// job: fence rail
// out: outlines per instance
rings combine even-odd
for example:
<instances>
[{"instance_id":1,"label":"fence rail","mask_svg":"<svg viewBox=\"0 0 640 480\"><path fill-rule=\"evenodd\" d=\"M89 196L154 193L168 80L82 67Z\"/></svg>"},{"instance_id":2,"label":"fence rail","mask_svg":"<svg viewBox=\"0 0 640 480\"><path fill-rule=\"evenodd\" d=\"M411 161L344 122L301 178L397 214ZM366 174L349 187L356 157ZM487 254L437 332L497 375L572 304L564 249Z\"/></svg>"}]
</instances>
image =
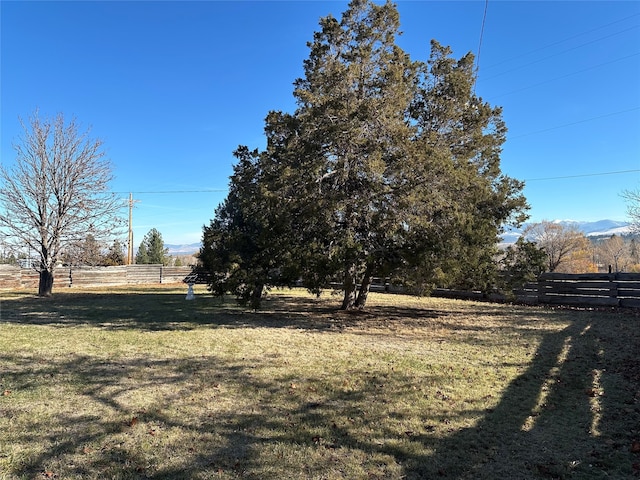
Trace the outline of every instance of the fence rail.
<instances>
[{"instance_id":1,"label":"fence rail","mask_svg":"<svg viewBox=\"0 0 640 480\"><path fill-rule=\"evenodd\" d=\"M626 273L598 274L572 274L544 273L538 279L537 295L539 303L550 304L587 306L612 306L640 308L640 274Z\"/></svg>"},{"instance_id":2,"label":"fence rail","mask_svg":"<svg viewBox=\"0 0 640 480\"><path fill-rule=\"evenodd\" d=\"M183 281L185 277L191 273L193 267L168 267L156 264L152 265L136 265L101 267L58 267L54 273L54 288L69 287L93 287L132 284L178 283ZM39 273L32 269L23 269L16 266L0 265L0 289L37 288L39 280Z\"/></svg>"},{"instance_id":3,"label":"fence rail","mask_svg":"<svg viewBox=\"0 0 640 480\"><path fill-rule=\"evenodd\" d=\"M540 304L586 306L603 306L640 308L640 273L588 274L572 274L544 273L538 278L538 282L526 284L522 289L514 292L518 301L529 304ZM56 270L54 278L54 288L89 286L93 287L129 284L182 283L193 271L191 267L167 267L160 265L129 265L127 266L99 267L62 267ZM39 275L35 270L0 264L0 289L38 288ZM439 289L433 292L433 296L442 296L481 300L498 301L506 299L498 295L487 295L480 292L463 292ZM372 286L372 291L384 291L394 293L403 292L401 288L378 282ZM198 277L196 283L203 283L206 276Z\"/></svg>"}]
</instances>

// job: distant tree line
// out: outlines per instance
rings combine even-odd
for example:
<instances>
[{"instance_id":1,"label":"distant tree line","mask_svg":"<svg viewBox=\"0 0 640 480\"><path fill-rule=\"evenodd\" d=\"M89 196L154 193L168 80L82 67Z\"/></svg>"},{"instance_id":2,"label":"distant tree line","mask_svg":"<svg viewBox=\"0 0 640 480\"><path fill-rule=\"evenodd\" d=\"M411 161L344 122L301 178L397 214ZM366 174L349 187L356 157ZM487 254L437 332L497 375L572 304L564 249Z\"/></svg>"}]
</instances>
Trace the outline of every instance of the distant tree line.
<instances>
[{"instance_id":1,"label":"distant tree line","mask_svg":"<svg viewBox=\"0 0 640 480\"><path fill-rule=\"evenodd\" d=\"M121 241L117 239L109 243L100 240L88 233L84 238L70 241L59 256L60 263L70 266L113 266L126 264L126 245ZM138 248L135 258L135 264L156 264L180 266L188 263L186 259L170 256L159 231L153 227L144 237ZM6 264L19 265L21 260L27 260L28 253L11 248L0 242L0 263Z\"/></svg>"},{"instance_id":2,"label":"distant tree line","mask_svg":"<svg viewBox=\"0 0 640 480\"><path fill-rule=\"evenodd\" d=\"M120 240L113 240L111 244L107 245L103 242L98 241L95 237L89 234L83 240L73 241L61 256L61 262L68 265L101 266L109 266L122 265L126 264L125 247Z\"/></svg>"}]
</instances>

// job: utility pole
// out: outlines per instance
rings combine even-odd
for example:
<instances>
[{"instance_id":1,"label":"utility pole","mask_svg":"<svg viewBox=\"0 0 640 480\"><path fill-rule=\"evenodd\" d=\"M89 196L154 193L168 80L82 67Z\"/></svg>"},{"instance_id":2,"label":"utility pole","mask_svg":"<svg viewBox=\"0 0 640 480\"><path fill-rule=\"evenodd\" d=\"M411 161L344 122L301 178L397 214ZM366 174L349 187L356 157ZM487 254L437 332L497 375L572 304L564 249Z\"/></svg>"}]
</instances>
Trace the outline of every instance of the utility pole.
<instances>
[{"instance_id":1,"label":"utility pole","mask_svg":"<svg viewBox=\"0 0 640 480\"><path fill-rule=\"evenodd\" d=\"M134 251L133 242L132 217L132 210L135 202L136 204L140 200L133 200L132 192L130 193L128 202L129 208L128 236L128 246L127 265L132 265L134 260L133 249Z\"/></svg>"}]
</instances>

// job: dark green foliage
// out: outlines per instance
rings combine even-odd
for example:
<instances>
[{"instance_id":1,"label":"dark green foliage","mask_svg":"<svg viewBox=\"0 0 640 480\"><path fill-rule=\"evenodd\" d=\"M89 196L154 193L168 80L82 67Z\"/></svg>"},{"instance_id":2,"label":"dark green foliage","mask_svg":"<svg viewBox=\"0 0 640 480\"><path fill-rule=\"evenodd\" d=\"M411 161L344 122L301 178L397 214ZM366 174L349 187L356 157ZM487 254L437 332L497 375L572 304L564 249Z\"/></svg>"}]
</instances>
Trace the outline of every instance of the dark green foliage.
<instances>
[{"instance_id":1,"label":"dark green foliage","mask_svg":"<svg viewBox=\"0 0 640 480\"><path fill-rule=\"evenodd\" d=\"M274 283L272 271L300 277L308 288L317 292L335 280L344 286L343 309L364 308L373 276L389 276L419 292L426 292L434 285L489 289L496 280L496 242L504 222L523 222L526 203L521 194L523 184L500 173L500 154L506 131L500 108L492 107L474 94L474 61L471 53L455 61L449 49L433 41L429 63L414 62L394 43L399 31L398 11L390 2L380 6L365 0L353 0L339 22L332 15L320 20L320 29L309 44L310 56L304 63L304 77L296 80L294 93L298 107L293 115L271 112L266 119L267 150L253 153L248 164L241 158L231 182L230 194L205 233L205 250L216 244L221 250L202 252L220 258L209 263L223 280L217 283L227 291L237 284L251 292L239 296L259 296L262 286ZM215 236L230 230L241 237L232 241Z\"/></svg>"},{"instance_id":2,"label":"dark green foliage","mask_svg":"<svg viewBox=\"0 0 640 480\"><path fill-rule=\"evenodd\" d=\"M547 262L547 256L544 250L540 249L535 242L525 240L523 237L519 237L515 244L507 247L504 256L500 261L501 272L502 276L502 287L507 290L512 290L515 288L520 288L528 282L535 282L540 274L545 271Z\"/></svg>"},{"instance_id":3,"label":"dark green foliage","mask_svg":"<svg viewBox=\"0 0 640 480\"><path fill-rule=\"evenodd\" d=\"M166 265L168 259L167 255L168 251L164 246L161 233L153 227L145 236L139 247L135 260L135 264L159 264Z\"/></svg>"},{"instance_id":4,"label":"dark green foliage","mask_svg":"<svg viewBox=\"0 0 640 480\"><path fill-rule=\"evenodd\" d=\"M3 253L0 253L0 264L14 265L18 265L18 261L14 254L11 252L7 252Z\"/></svg>"},{"instance_id":5,"label":"dark green foliage","mask_svg":"<svg viewBox=\"0 0 640 480\"><path fill-rule=\"evenodd\" d=\"M107 252L104 256L103 260L104 266L111 266L124 265L126 262L126 257L124 251L124 247L120 241L114 240Z\"/></svg>"},{"instance_id":6,"label":"dark green foliage","mask_svg":"<svg viewBox=\"0 0 640 480\"><path fill-rule=\"evenodd\" d=\"M282 201L268 192L265 188L269 183L265 179L269 174L257 151L250 151L245 147L241 147L233 153L239 161L230 182L230 191L225 201L217 208L215 217L208 226L204 226L203 245L199 257L204 268L211 273L209 287L213 294L220 296L230 292L243 304L248 304L255 309L259 308L264 290L271 285L291 284L291 277L287 278L286 259L288 249L281 243L286 237L287 210L282 206Z\"/></svg>"},{"instance_id":7,"label":"dark green foliage","mask_svg":"<svg viewBox=\"0 0 640 480\"><path fill-rule=\"evenodd\" d=\"M146 245L143 241L139 247L135 257L135 263L138 264L147 264L151 263L149 260L148 250Z\"/></svg>"}]
</instances>

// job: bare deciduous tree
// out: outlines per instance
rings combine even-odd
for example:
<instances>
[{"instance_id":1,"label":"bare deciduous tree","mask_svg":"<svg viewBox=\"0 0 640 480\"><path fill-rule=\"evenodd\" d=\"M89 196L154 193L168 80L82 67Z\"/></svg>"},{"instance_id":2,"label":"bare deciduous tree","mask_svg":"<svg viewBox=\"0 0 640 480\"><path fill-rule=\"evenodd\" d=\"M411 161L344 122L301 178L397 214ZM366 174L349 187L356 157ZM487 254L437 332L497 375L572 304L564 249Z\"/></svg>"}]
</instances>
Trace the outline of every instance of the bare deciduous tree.
<instances>
[{"instance_id":1,"label":"bare deciduous tree","mask_svg":"<svg viewBox=\"0 0 640 480\"><path fill-rule=\"evenodd\" d=\"M110 193L108 187L112 177L111 165L105 158L101 140L90 138L89 131L80 132L74 118L67 124L60 113L55 118L40 120L37 110L26 123L20 118L24 133L14 145L16 159L12 167L0 166L0 229L8 232L14 242L37 252L39 259L37 267L40 273L39 296L49 296L52 292L55 267L64 248L72 242L90 234L97 238L112 234L119 224L118 213L122 206L120 200Z\"/></svg>"},{"instance_id":2,"label":"bare deciduous tree","mask_svg":"<svg viewBox=\"0 0 640 480\"><path fill-rule=\"evenodd\" d=\"M617 235L612 235L611 237L599 243L598 248L601 261L610 267L615 272L625 271L632 261L630 253L630 245L625 242L623 238Z\"/></svg>"},{"instance_id":3,"label":"bare deciduous tree","mask_svg":"<svg viewBox=\"0 0 640 480\"><path fill-rule=\"evenodd\" d=\"M622 195L628 202L627 207L627 213L631 221L632 228L635 233L640 233L640 188L634 190L628 190L624 191Z\"/></svg>"},{"instance_id":4,"label":"bare deciduous tree","mask_svg":"<svg viewBox=\"0 0 640 480\"><path fill-rule=\"evenodd\" d=\"M549 272L553 272L557 270L560 265L568 260L572 254L584 247L584 243L585 237L583 233L571 226L564 226L558 223L547 221L542 222L529 225L524 231L523 236L528 240L535 242L547 255L547 267Z\"/></svg>"}]
</instances>

